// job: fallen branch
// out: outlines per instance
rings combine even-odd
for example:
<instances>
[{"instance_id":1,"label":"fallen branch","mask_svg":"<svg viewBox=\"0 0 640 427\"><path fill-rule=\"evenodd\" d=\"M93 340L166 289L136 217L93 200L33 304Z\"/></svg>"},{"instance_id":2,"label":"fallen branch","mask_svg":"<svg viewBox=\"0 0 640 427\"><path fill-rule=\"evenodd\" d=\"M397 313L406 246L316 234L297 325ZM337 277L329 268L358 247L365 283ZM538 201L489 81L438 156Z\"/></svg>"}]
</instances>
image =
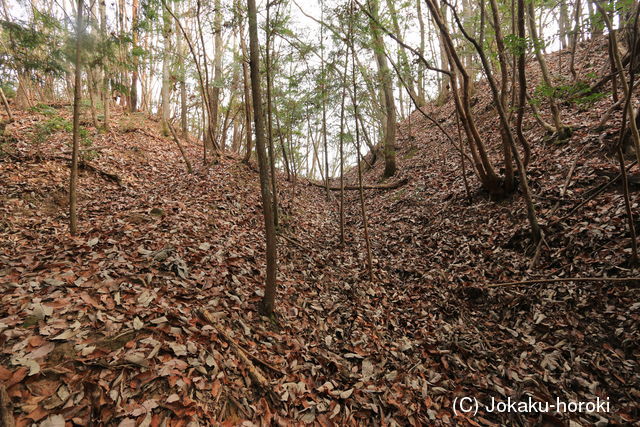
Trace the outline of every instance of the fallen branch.
<instances>
[{"instance_id":1,"label":"fallen branch","mask_svg":"<svg viewBox=\"0 0 640 427\"><path fill-rule=\"evenodd\" d=\"M177 145L185 163L187 168L188 173L193 173L193 170L190 161L189 161L184 149L178 138L176 133L171 123L168 123L168 125L174 141Z\"/></svg>"},{"instance_id":2,"label":"fallen branch","mask_svg":"<svg viewBox=\"0 0 640 427\"><path fill-rule=\"evenodd\" d=\"M0 87L0 95L1 99L9 118L9 122L13 122L14 121L14 117L13 116L7 100L4 93L3 89Z\"/></svg>"},{"instance_id":3,"label":"fallen branch","mask_svg":"<svg viewBox=\"0 0 640 427\"><path fill-rule=\"evenodd\" d=\"M93 147L80 148L79 151L81 153L95 151L101 151L107 149L114 148L111 146L91 146ZM63 154L71 154L71 151L63 151Z\"/></svg>"},{"instance_id":4,"label":"fallen branch","mask_svg":"<svg viewBox=\"0 0 640 427\"><path fill-rule=\"evenodd\" d=\"M107 180L111 181L119 185L120 187L124 187L120 176L116 174L105 171L81 159L78 164L79 168L86 170L89 170L101 176ZM71 159L67 157L61 156L55 156L53 157L48 157L47 159L70 161Z\"/></svg>"},{"instance_id":5,"label":"fallen branch","mask_svg":"<svg viewBox=\"0 0 640 427\"><path fill-rule=\"evenodd\" d=\"M221 329L217 325L217 320L206 310L201 310L200 312L202 316L230 346L245 365L252 380L259 385L259 387L265 391L273 393L269 381L260 370L249 360L248 353L243 349ZM265 364L267 363L261 362Z\"/></svg>"},{"instance_id":6,"label":"fallen branch","mask_svg":"<svg viewBox=\"0 0 640 427\"><path fill-rule=\"evenodd\" d=\"M382 190L395 189L400 187L408 183L410 181L405 178L398 181L390 183L384 184L363 185L362 188L364 190L377 189ZM343 190L358 190L361 188L356 185L345 185ZM309 184L315 186L322 188L326 188L325 184L313 181L308 181ZM338 186L330 186L329 189L333 191L340 191L342 187Z\"/></svg>"},{"instance_id":7,"label":"fallen branch","mask_svg":"<svg viewBox=\"0 0 640 427\"><path fill-rule=\"evenodd\" d=\"M88 170L92 171L106 179L115 183L122 187L123 185L121 179L119 175L104 171L84 161L80 161L78 165L81 169Z\"/></svg>"},{"instance_id":8,"label":"fallen branch","mask_svg":"<svg viewBox=\"0 0 640 427\"><path fill-rule=\"evenodd\" d=\"M573 214L576 211L587 203L592 200L600 194L619 179L622 177L622 173L618 173L616 176L609 181L598 188L590 195L588 197L573 208L566 214L562 217L550 223L549 226L554 225L563 221ZM627 172L638 162L635 160L626 168Z\"/></svg>"},{"instance_id":9,"label":"fallen branch","mask_svg":"<svg viewBox=\"0 0 640 427\"><path fill-rule=\"evenodd\" d=\"M533 279L522 281L509 282L492 284L486 285L485 288L494 288L512 286L521 286L535 284L542 284L568 282L620 282L629 281L640 282L640 277L629 277L625 278L613 277L569 277L567 278L537 279Z\"/></svg>"}]
</instances>

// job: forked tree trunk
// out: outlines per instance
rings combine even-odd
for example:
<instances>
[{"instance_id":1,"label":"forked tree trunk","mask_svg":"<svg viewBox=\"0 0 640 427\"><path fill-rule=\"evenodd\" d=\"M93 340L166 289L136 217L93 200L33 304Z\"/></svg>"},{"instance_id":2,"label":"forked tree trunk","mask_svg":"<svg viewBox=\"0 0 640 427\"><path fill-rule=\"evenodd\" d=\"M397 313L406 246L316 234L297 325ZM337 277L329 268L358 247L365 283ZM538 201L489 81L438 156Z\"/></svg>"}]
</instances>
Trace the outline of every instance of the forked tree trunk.
<instances>
[{"instance_id":1,"label":"forked tree trunk","mask_svg":"<svg viewBox=\"0 0 640 427\"><path fill-rule=\"evenodd\" d=\"M526 169L517 149L513 133L509 125L505 108L500 97L500 94L492 72L491 66L487 58L483 48L475 39L468 34L462 25L457 13L452 8L454 16L459 28L466 39L472 43L480 57L493 97L493 99L498 111L501 127L513 156L517 166L521 181L521 185L525 199L531 230L533 240L537 243L542 237L541 231L538 222L534 204L531 194L526 173ZM520 84L524 86L526 83L524 72L520 74ZM518 53L522 57L525 55L524 48Z\"/></svg>"},{"instance_id":2,"label":"forked tree trunk","mask_svg":"<svg viewBox=\"0 0 640 427\"><path fill-rule=\"evenodd\" d=\"M501 182L491 163L485 146L477 129L471 108L470 97L471 84L469 75L456 51L452 38L439 8L434 0L425 0L440 34L449 63L451 72L449 78L453 99L468 140L474 166L482 185L489 193L499 195L503 193ZM462 96L458 93L456 68L462 78Z\"/></svg>"},{"instance_id":3,"label":"forked tree trunk","mask_svg":"<svg viewBox=\"0 0 640 427\"><path fill-rule=\"evenodd\" d=\"M610 39L611 43L611 51L616 68L615 71L620 73L620 82L626 102L624 108L623 115L623 119L628 120L631 136L634 146L637 160L640 162L640 133L636 122L632 99L633 87L629 84L624 76L624 67L621 58L621 56L617 41L617 33L614 29L610 19L600 4L595 3L608 30L611 35ZM630 81L633 85L634 70L635 64L634 57L631 57L630 64ZM638 23L634 21L634 27ZM637 8L636 13L640 12Z\"/></svg>"}]
</instances>

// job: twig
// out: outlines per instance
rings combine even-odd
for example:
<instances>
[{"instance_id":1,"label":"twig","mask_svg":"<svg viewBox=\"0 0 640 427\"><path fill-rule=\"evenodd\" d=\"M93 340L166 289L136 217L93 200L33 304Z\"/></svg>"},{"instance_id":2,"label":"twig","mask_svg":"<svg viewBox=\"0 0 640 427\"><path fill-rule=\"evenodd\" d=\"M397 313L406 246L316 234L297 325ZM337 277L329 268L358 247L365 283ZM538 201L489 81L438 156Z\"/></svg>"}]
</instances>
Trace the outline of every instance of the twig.
<instances>
[{"instance_id":1,"label":"twig","mask_svg":"<svg viewBox=\"0 0 640 427\"><path fill-rule=\"evenodd\" d=\"M555 213L559 207L562 199L566 194L567 191L574 172L577 165L578 160L580 156L584 150L584 147L578 154L574 160L566 177L560 194L560 199L556 203L552 209L551 214Z\"/></svg>"},{"instance_id":2,"label":"twig","mask_svg":"<svg viewBox=\"0 0 640 427\"><path fill-rule=\"evenodd\" d=\"M621 103L625 99L621 98L618 101L611 105L609 109L603 114L600 120L596 126L592 128L595 129L599 129L603 127L607 122L610 118L613 112L620 107Z\"/></svg>"},{"instance_id":3,"label":"twig","mask_svg":"<svg viewBox=\"0 0 640 427\"><path fill-rule=\"evenodd\" d=\"M594 191L594 193L592 194L569 211L569 212L559 219L550 223L549 226L556 224L566 219L581 207L593 199L601 193L607 188L615 182L622 177L622 173L620 173L603 185ZM627 167L627 172L638 162L635 160Z\"/></svg>"},{"instance_id":4,"label":"twig","mask_svg":"<svg viewBox=\"0 0 640 427\"><path fill-rule=\"evenodd\" d=\"M535 284L562 283L560 282L596 282L600 281L605 282L609 282L640 281L640 277L630 277L626 278L612 277L569 277L567 278L537 279L533 279L522 281L509 282L492 284L486 285L485 288L494 288L512 286L519 286Z\"/></svg>"}]
</instances>

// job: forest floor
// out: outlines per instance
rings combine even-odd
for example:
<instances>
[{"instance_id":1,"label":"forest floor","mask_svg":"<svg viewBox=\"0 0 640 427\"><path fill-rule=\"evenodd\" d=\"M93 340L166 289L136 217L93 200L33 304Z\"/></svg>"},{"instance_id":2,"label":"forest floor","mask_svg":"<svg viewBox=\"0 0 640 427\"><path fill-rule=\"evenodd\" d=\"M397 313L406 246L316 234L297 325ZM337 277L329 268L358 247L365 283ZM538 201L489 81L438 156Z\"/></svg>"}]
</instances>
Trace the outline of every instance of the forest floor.
<instances>
[{"instance_id":1,"label":"forest floor","mask_svg":"<svg viewBox=\"0 0 640 427\"><path fill-rule=\"evenodd\" d=\"M112 131L94 135L83 151L88 166L81 170L79 201L79 236L68 236L68 132L55 126L71 116L68 105L15 112L16 120L5 129L0 165L0 384L8 393L18 425L89 425L152 426L270 424L370 425L505 424L583 425L636 422L640 417L639 317L638 281L560 282L491 287L495 283L555 277L637 277L639 271L628 266L629 240L621 188L613 185L580 208L573 209L618 172L617 162L610 152L620 125L619 111L601 130L593 128L612 101L607 96L588 105L563 104L564 119L575 129L571 139L559 144L549 140L529 116L525 131L533 149L530 178L546 240L535 265L521 194L496 202L482 192L467 163L470 194L465 192L458 153L418 111L401 124L397 147L400 179L409 183L393 190L366 190L375 278L368 279L357 191L347 192L346 247L339 247L337 192L327 202L323 190L305 183L280 181L279 284L275 319L260 317L256 310L264 286L264 240L257 172L232 155L223 155L215 165L204 168L197 143L185 144L195 172L189 175L173 140L159 136L158 124L141 114L116 114ZM495 400L586 402L609 399L608 413L492 413L480 408L476 416L454 413L454 400L467 396L486 404ZM499 136L487 92L479 86L475 102L482 134L497 142ZM606 59L584 53L604 50L597 40L580 47L580 74L606 75ZM424 108L458 141L452 102ZM550 55L552 70L566 69L568 54ZM379 182L383 163L379 160L364 178L371 183ZM637 214L638 190L632 186L632 200Z\"/></svg>"}]
</instances>

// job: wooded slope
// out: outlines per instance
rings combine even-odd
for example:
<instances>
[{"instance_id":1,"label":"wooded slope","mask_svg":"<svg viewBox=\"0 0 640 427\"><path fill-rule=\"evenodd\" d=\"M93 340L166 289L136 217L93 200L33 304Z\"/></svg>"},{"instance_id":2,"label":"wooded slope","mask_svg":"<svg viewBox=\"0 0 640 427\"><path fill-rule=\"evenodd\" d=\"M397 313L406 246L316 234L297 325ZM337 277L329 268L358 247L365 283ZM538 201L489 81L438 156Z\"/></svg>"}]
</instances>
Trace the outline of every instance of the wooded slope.
<instances>
[{"instance_id":1,"label":"wooded slope","mask_svg":"<svg viewBox=\"0 0 640 427\"><path fill-rule=\"evenodd\" d=\"M490 288L491 283L553 277L637 276L627 265L628 242L621 191L616 184L579 209L572 210L617 169L609 151L619 125L619 112L602 130L591 129L611 101L605 98L586 108L571 104L562 107L575 133L565 144L545 143L543 133L529 114L525 129L533 148L530 177L546 239L535 266L520 194L499 202L486 197L467 168L471 195L465 195L459 157L446 138L417 112L401 125L397 145L400 176L409 182L398 188L365 192L371 232L375 280L368 281L357 191L348 192L347 246L339 248L336 191L327 203L322 188L282 182L277 322L259 317L255 309L263 288L263 235L257 173L236 158L224 156L211 168L202 167L195 144L184 144L196 171L189 175L172 140L159 137L158 124L140 115L121 115L114 131L95 137L80 179L80 235L72 240L67 233L66 204L68 171L64 153L71 136L62 130L35 145L34 135L52 116L34 112L16 112L17 121L7 128L0 165L0 379L13 403L13 413L21 425L44 421L125 425L238 424L243 420L318 423L324 425L384 424L447 425L454 422L453 398L470 395L488 403L488 398L529 394L539 400L595 401L596 396L610 399L614 411L607 414L573 416L573 421L585 426L601 420L625 423L639 418L638 315L637 282L554 283ZM499 138L486 89L479 83L475 103L483 135ZM581 71L606 74L606 58L585 54L606 51L599 40L581 47ZM473 419L478 423L526 424L543 420L535 416L484 413ZM450 103L425 107L457 141L455 117ZM377 164L364 176L371 185L379 182L383 165ZM562 67L563 53L550 57L550 63ZM56 114L69 118L69 108L62 106ZM544 422L568 421L549 416Z\"/></svg>"}]
</instances>

